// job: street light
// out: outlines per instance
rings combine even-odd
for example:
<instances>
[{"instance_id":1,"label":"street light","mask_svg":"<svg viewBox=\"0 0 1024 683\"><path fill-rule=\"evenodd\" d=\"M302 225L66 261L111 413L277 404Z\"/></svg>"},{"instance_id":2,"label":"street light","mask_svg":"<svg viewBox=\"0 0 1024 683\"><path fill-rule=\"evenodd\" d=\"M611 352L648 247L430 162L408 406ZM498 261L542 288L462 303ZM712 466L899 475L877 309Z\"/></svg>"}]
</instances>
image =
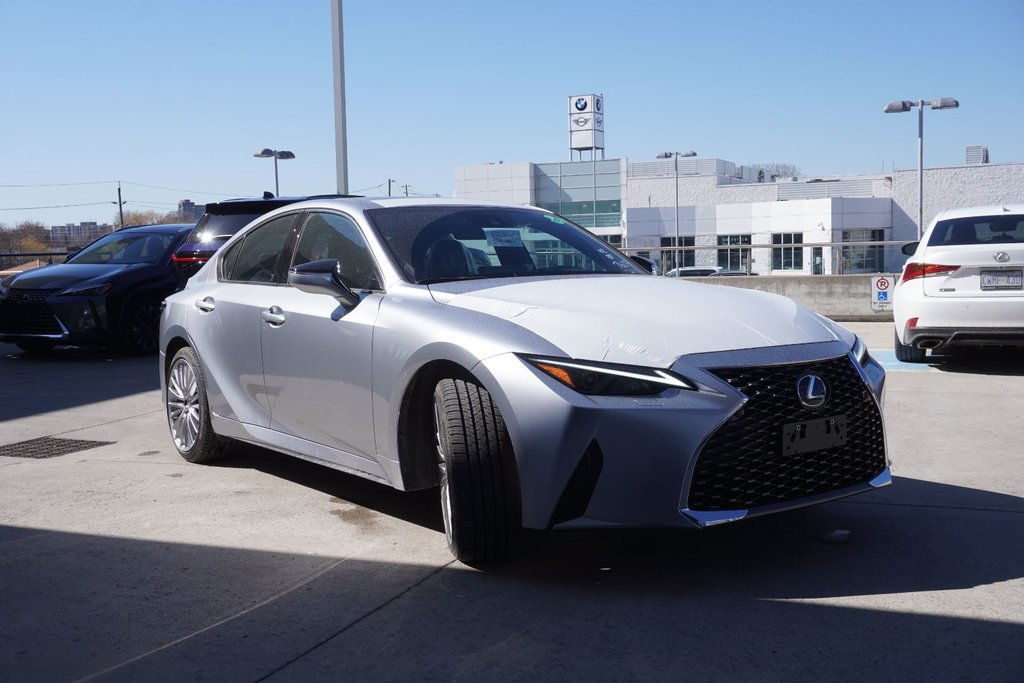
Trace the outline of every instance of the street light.
<instances>
[{"instance_id":1,"label":"street light","mask_svg":"<svg viewBox=\"0 0 1024 683\"><path fill-rule=\"evenodd\" d=\"M657 154L655 158L662 159L673 158L674 164L674 187L675 223L675 235L673 257L673 261L677 277L679 268L678 259L679 253L678 249L679 245L679 210L678 187L678 157L695 157L697 152L690 150L680 152L662 152Z\"/></svg>"},{"instance_id":2,"label":"street light","mask_svg":"<svg viewBox=\"0 0 1024 683\"><path fill-rule=\"evenodd\" d=\"M268 148L264 148L252 155L257 158L274 158L275 188L275 195L280 197L278 175L278 159L285 160L296 158L293 152L285 150L273 150Z\"/></svg>"},{"instance_id":3,"label":"street light","mask_svg":"<svg viewBox=\"0 0 1024 683\"><path fill-rule=\"evenodd\" d=\"M923 234L923 112L926 105L933 109L954 109L959 107L959 102L953 98L940 98L932 101L919 100L915 101L902 100L888 103L884 109L884 113L897 113L908 112L914 107L918 107L918 186L918 239L920 240Z\"/></svg>"}]
</instances>

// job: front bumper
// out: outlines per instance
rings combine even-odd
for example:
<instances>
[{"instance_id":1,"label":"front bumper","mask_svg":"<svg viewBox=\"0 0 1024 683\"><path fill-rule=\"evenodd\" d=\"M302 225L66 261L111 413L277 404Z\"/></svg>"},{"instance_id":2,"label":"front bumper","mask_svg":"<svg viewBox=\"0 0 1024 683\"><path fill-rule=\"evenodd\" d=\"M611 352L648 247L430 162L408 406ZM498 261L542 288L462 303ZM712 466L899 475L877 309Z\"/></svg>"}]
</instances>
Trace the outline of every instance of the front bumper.
<instances>
[{"instance_id":1,"label":"front bumper","mask_svg":"<svg viewBox=\"0 0 1024 683\"><path fill-rule=\"evenodd\" d=\"M111 336L107 303L104 297L58 297L56 290L12 290L4 299L0 299L0 341L11 343L41 340L50 341L56 344L84 345L109 343Z\"/></svg>"},{"instance_id":2,"label":"front bumper","mask_svg":"<svg viewBox=\"0 0 1024 683\"><path fill-rule=\"evenodd\" d=\"M823 502L888 484L889 474L881 412L885 372L873 361L860 368L843 343L836 342L682 357L671 369L699 384L700 391L670 390L650 398L585 397L540 374L510 355L490 359L477 368L506 418L519 466L524 526L532 528L643 526L701 527ZM782 425L841 412L848 417L849 431L846 446L808 453L798 458L782 456ZM842 377L822 374L843 396L814 414L800 406L795 391L796 379L807 372L826 373L847 368ZM723 378L723 368L767 369L773 386L739 386ZM486 375L503 378L501 382L486 381Z\"/></svg>"}]
</instances>

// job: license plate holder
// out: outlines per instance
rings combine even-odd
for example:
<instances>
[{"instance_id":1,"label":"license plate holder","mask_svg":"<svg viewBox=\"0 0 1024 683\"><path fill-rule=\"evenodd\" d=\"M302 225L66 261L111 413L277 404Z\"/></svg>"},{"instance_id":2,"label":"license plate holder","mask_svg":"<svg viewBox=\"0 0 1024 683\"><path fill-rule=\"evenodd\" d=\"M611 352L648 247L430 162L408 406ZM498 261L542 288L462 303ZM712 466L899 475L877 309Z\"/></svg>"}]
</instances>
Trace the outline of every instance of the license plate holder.
<instances>
[{"instance_id":1,"label":"license plate holder","mask_svg":"<svg viewBox=\"0 0 1024 683\"><path fill-rule=\"evenodd\" d=\"M847 441L847 416L844 414L785 424L781 431L782 451L783 455L796 455L845 445Z\"/></svg>"},{"instance_id":2,"label":"license plate holder","mask_svg":"<svg viewBox=\"0 0 1024 683\"><path fill-rule=\"evenodd\" d=\"M985 291L1000 290L1022 290L1022 270L981 270L981 290Z\"/></svg>"}]
</instances>

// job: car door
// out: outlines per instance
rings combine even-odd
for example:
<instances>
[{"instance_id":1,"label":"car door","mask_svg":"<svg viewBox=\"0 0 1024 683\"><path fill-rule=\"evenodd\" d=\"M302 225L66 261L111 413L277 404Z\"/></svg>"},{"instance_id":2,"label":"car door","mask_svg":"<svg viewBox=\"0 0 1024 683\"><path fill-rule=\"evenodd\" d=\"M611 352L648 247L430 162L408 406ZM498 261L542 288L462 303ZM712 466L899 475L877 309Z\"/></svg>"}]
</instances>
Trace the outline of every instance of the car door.
<instances>
[{"instance_id":1,"label":"car door","mask_svg":"<svg viewBox=\"0 0 1024 683\"><path fill-rule=\"evenodd\" d=\"M196 287L190 315L189 328L205 369L214 381L208 398L210 410L217 415L260 427L270 427L270 405L264 381L261 342L262 313L273 292L283 289L280 262L284 260L285 247L298 221L298 214L289 214L269 221L248 232L243 240L233 245L220 259L218 279Z\"/></svg>"},{"instance_id":2,"label":"car door","mask_svg":"<svg viewBox=\"0 0 1024 683\"><path fill-rule=\"evenodd\" d=\"M290 286L275 288L262 309L261 330L264 376L271 415L271 428L289 436L327 446L331 451L318 451L319 457L365 471L375 471L375 443L372 425L371 355L373 328L383 294L379 289L374 261L355 222L340 213L312 212L305 218L290 266L323 259L338 259L341 279L362 298L355 307L346 307L330 296L304 292Z\"/></svg>"}]
</instances>

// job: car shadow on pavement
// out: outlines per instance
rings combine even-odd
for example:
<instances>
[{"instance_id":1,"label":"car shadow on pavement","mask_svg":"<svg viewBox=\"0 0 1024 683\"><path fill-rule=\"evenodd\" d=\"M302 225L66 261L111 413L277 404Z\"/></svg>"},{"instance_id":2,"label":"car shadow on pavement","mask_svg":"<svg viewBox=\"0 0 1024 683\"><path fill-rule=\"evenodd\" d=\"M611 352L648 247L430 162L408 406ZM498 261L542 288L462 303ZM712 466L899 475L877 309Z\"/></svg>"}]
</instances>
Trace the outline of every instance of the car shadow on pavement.
<instances>
[{"instance_id":1,"label":"car shadow on pavement","mask_svg":"<svg viewBox=\"0 0 1024 683\"><path fill-rule=\"evenodd\" d=\"M217 461L216 466L253 469L321 492L339 500L374 510L381 513L440 533L444 532L437 489L403 492L386 485L369 480L321 465L250 444L235 443L224 461Z\"/></svg>"},{"instance_id":2,"label":"car shadow on pavement","mask_svg":"<svg viewBox=\"0 0 1024 683\"><path fill-rule=\"evenodd\" d=\"M996 347L994 348L973 348L951 349L928 356L927 361L934 368L947 373L999 376L1024 376L1024 350L1012 348Z\"/></svg>"},{"instance_id":3,"label":"car shadow on pavement","mask_svg":"<svg viewBox=\"0 0 1024 683\"><path fill-rule=\"evenodd\" d=\"M538 680L1021 680L1023 628L1010 584L1024 576L1024 509L1019 498L904 478L882 496L870 496L699 532L652 530L581 531L534 534L521 559L482 568L434 564L437 553L396 547L389 559L298 554L0 527L0 578L6 587L0 622L0 665L16 680L73 679L109 670L113 680ZM391 514L398 506L384 486L360 489L354 476L267 464L259 454L248 454L233 466L254 467ZM852 532L845 543L822 542L822 533L840 528ZM936 507L930 500L973 501L972 507Z\"/></svg>"},{"instance_id":4,"label":"car shadow on pavement","mask_svg":"<svg viewBox=\"0 0 1024 683\"><path fill-rule=\"evenodd\" d=\"M110 349L89 347L59 347L46 354L29 354L10 344L0 344L0 383L4 394L0 401L0 421L59 411L109 401L159 389L158 356L123 356ZM152 407L159 408L158 400Z\"/></svg>"}]
</instances>

